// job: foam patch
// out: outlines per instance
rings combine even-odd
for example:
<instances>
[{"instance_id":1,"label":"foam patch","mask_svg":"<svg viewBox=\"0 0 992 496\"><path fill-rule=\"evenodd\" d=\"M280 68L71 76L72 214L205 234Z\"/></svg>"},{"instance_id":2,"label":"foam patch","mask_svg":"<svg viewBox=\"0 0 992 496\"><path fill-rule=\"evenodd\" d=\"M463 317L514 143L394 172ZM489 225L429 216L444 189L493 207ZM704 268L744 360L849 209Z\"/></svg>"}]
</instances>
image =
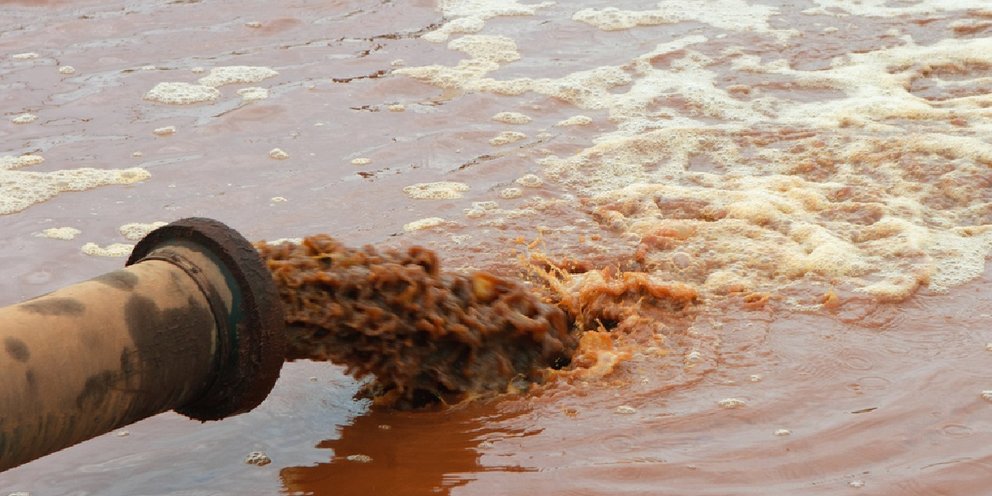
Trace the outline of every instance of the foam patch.
<instances>
[{"instance_id":1,"label":"foam patch","mask_svg":"<svg viewBox=\"0 0 992 496\"><path fill-rule=\"evenodd\" d=\"M781 288L810 278L839 283L886 300L901 300L923 287L939 292L981 276L992 246L992 202L982 185L992 164L989 75L992 64L992 38L949 38L926 45L892 32L893 42L837 57L826 67L803 68L784 58L753 56L746 47L757 36L777 43L804 43L793 31L772 28L779 9L736 0L659 2L656 10L628 11L613 8L577 9L572 19L596 29L624 29L676 23L703 23L707 29L659 44L605 66L583 68L557 77L495 77L500 68L521 60L512 37L470 34L447 45L469 57L449 66L405 67L394 72L445 89L505 96L543 94L573 108L573 117L557 123L562 128L592 123L588 111L605 112L608 126L583 149L567 157L548 155L538 160L542 176L591 201L593 219L606 229L641 239L642 264L664 277L690 282L710 293ZM972 1L898 3L879 1L816 0L832 14L899 15L986 8ZM467 214L495 220L502 212L472 207Z\"/></svg>"},{"instance_id":2,"label":"foam patch","mask_svg":"<svg viewBox=\"0 0 992 496\"><path fill-rule=\"evenodd\" d=\"M167 225L167 223L162 221L157 221L150 223L131 223L125 224L119 227L119 231L124 238L130 241L138 241L142 239L155 229Z\"/></svg>"},{"instance_id":3,"label":"foam patch","mask_svg":"<svg viewBox=\"0 0 992 496\"><path fill-rule=\"evenodd\" d=\"M129 256L135 245L128 244L116 243L104 246L97 245L96 243L88 242L82 246L81 251L86 255L98 257L107 257L120 258Z\"/></svg>"},{"instance_id":4,"label":"foam patch","mask_svg":"<svg viewBox=\"0 0 992 496\"><path fill-rule=\"evenodd\" d=\"M80 230L72 227L58 227L56 228L49 228L45 229L40 233L38 235L45 238L64 240L72 240L82 232Z\"/></svg>"},{"instance_id":5,"label":"foam patch","mask_svg":"<svg viewBox=\"0 0 992 496\"><path fill-rule=\"evenodd\" d=\"M461 198L464 192L469 190L469 185L459 182L441 181L443 182L423 183L419 183L405 187L403 190L409 197L416 199L428 199L432 200L439 199L454 199Z\"/></svg>"},{"instance_id":6,"label":"foam patch","mask_svg":"<svg viewBox=\"0 0 992 496\"><path fill-rule=\"evenodd\" d=\"M23 155L19 157L0 157L0 215L6 215L21 211L35 204L49 200L64 192L89 190L100 186L118 184L130 184L146 180L151 176L146 169L139 168L117 169L106 169L84 168L58 170L50 172L34 172L15 169L43 163L43 158L37 155Z\"/></svg>"},{"instance_id":7,"label":"foam patch","mask_svg":"<svg viewBox=\"0 0 992 496\"><path fill-rule=\"evenodd\" d=\"M211 69L208 75L198 80L200 85L217 88L224 85L246 83L255 83L278 75L278 72L268 67L256 66L224 66Z\"/></svg>"},{"instance_id":8,"label":"foam patch","mask_svg":"<svg viewBox=\"0 0 992 496\"><path fill-rule=\"evenodd\" d=\"M179 105L186 105L198 103L214 101L218 99L220 95L219 91L213 87L201 85L197 85L181 82L163 82L158 84L150 90L144 95L144 99L159 103Z\"/></svg>"}]
</instances>

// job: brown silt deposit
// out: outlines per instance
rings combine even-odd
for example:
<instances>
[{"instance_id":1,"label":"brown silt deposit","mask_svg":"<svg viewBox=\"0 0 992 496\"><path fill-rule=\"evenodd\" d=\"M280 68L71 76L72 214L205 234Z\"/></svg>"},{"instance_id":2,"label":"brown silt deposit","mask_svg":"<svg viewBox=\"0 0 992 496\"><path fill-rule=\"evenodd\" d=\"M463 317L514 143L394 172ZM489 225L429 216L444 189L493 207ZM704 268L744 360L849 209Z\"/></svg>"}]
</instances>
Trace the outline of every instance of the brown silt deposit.
<instances>
[{"instance_id":1,"label":"brown silt deposit","mask_svg":"<svg viewBox=\"0 0 992 496\"><path fill-rule=\"evenodd\" d=\"M455 403L474 396L543 381L547 368L566 366L578 342L569 333L568 319L561 309L543 302L521 285L482 271L466 275L442 273L436 253L416 246L405 251L347 248L328 235L317 235L295 243L269 244L259 243L258 248L272 272L284 303L290 341L287 359L327 360L348 366L348 371L360 378L372 373L377 380L373 387L377 403L404 408L417 407L437 403Z\"/></svg>"}]
</instances>

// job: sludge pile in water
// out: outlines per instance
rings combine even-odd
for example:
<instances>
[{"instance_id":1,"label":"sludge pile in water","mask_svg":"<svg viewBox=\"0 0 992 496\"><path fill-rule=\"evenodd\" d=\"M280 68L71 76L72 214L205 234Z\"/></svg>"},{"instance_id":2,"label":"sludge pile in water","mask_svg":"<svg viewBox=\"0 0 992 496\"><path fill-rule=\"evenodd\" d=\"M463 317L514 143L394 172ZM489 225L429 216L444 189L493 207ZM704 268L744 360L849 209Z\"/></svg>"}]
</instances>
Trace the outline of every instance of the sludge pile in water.
<instances>
[{"instance_id":1,"label":"sludge pile in water","mask_svg":"<svg viewBox=\"0 0 992 496\"><path fill-rule=\"evenodd\" d=\"M566 366L577 345L565 313L555 306L544 303L522 286L484 272L462 275L441 273L437 256L431 251L417 246L404 251L380 251L370 246L359 249L347 248L328 235L318 235L303 239L300 243L260 244L256 246L272 273L284 303L290 344L287 359L327 360L344 365L359 378L373 373L378 382L377 403L403 408L414 408L438 402L454 403L479 394L506 391L515 381L541 382L548 367Z\"/></svg>"}]
</instances>

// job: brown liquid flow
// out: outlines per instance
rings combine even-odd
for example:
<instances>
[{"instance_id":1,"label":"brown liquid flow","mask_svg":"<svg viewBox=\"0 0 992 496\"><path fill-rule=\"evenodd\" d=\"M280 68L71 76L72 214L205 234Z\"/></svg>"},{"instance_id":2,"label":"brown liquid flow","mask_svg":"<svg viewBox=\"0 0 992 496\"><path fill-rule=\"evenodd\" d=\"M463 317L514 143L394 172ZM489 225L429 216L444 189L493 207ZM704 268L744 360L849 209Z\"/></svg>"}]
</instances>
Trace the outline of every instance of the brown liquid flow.
<instances>
[{"instance_id":1,"label":"brown liquid flow","mask_svg":"<svg viewBox=\"0 0 992 496\"><path fill-rule=\"evenodd\" d=\"M482 271L464 275L442 273L436 253L417 246L404 251L380 251L369 245L361 249L348 248L325 234L304 238L300 243L257 244L272 273L285 306L289 340L288 359L309 359L343 364L358 378L372 373L377 380L369 390L378 403L402 408L419 407L439 402L453 403L486 393L497 392L544 380L546 368L566 365L577 346L563 310L543 302L523 286Z\"/></svg>"}]
</instances>

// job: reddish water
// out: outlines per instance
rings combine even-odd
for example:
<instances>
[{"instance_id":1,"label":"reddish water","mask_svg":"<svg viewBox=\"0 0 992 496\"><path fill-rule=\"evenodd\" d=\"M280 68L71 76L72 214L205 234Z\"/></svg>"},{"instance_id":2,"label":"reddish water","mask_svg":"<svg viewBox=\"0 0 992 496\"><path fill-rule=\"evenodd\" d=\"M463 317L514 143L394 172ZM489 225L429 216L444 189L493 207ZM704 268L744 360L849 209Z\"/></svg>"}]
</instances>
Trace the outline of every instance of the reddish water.
<instances>
[{"instance_id":1,"label":"reddish water","mask_svg":"<svg viewBox=\"0 0 992 496\"><path fill-rule=\"evenodd\" d=\"M142 182L67 192L0 218L0 304L9 304L120 267L124 259L85 256L83 243L125 243L118 226L196 216L219 218L255 240L328 232L349 244L426 245L440 252L445 266L523 276L518 239L539 241L530 251L616 271L640 271L662 281L685 281L702 294L698 305L638 333L615 333L616 353L604 352L600 363L525 395L429 413L373 411L352 397L360 386L330 364L289 363L270 398L256 412L206 425L167 413L1 474L0 491L74 495L233 494L984 494L992 484L992 403L981 395L991 389L992 275L984 266L990 247L990 76L992 13L978 0L902 2L829 0L771 1L560 2L514 16L490 16L486 6L517 7L515 2L412 1L176 2L172 1L0 2L0 155L41 154L45 163L0 172L0 199L20 195L15 185L56 184L30 172L143 167L151 176ZM270 66L280 74L262 81L221 86L219 100L185 107L142 99L158 82L195 82L214 66ZM469 186L460 198L417 201L403 192L408 185L451 180ZM459 27L450 46L419 38L451 20ZM82 233L70 241L35 235L53 227L74 227ZM244 104L237 88L268 88L269 98ZM406 232L404 225L431 216L446 220L435 228ZM522 112L533 119L517 125L491 119L497 112ZM243 463L246 454L261 449L274 461L261 467ZM518 142L494 146L489 140L508 130L527 135ZM536 188L514 182L529 172L544 179ZM588 125L554 126L579 114L591 119ZM39 116L33 123L11 122L24 112ZM268 158L276 146L290 154L284 161ZM602 12L607 7L660 13ZM174 136L152 133L175 125Z\"/></svg>"}]
</instances>

